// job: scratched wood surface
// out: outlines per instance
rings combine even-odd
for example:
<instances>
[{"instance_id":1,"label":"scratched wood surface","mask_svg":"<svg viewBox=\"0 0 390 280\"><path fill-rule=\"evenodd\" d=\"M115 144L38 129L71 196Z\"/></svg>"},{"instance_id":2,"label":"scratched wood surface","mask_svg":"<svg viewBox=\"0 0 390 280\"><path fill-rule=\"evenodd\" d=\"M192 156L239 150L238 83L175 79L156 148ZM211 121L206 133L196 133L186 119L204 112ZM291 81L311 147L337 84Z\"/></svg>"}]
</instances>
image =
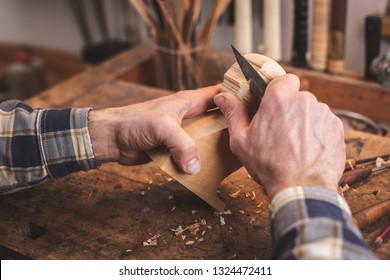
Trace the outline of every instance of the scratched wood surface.
<instances>
[{"instance_id":1,"label":"scratched wood surface","mask_svg":"<svg viewBox=\"0 0 390 280\"><path fill-rule=\"evenodd\" d=\"M111 162L96 170L73 174L9 196L0 197L0 257L5 258L61 259L270 259L272 254L268 207L269 202L262 187L257 185L243 167L223 181L219 189L219 195L231 212L217 213L209 206L160 170L155 164L149 163L143 166L125 167ZM90 106L96 108L124 105L139 102L166 95L171 92L135 83L131 78L137 75L134 68L150 62L151 52L146 46L140 46L52 88L28 101L31 106L48 108L78 106ZM358 187L343 193L353 213L390 198L390 171L377 173ZM354 131L346 131L347 157L362 158L390 152L390 139ZM366 242L371 246L374 240L390 222L390 215L388 214L363 231ZM390 242L386 241L380 248L372 247L380 259L390 259ZM184 228L197 223L198 229L176 235L173 230L180 226ZM142 246L149 239L157 242L156 246ZM133 71L134 75L128 76L129 71Z\"/></svg>"}]
</instances>

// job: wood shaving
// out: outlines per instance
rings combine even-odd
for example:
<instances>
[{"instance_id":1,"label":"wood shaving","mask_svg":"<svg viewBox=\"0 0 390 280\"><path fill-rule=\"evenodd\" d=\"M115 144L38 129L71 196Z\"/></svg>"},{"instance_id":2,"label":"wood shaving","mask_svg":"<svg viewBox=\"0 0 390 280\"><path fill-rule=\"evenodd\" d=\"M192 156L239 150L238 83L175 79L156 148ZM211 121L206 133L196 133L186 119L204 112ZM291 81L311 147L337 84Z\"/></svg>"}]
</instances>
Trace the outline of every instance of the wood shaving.
<instances>
[{"instance_id":1,"label":"wood shaving","mask_svg":"<svg viewBox=\"0 0 390 280\"><path fill-rule=\"evenodd\" d=\"M159 234L157 234L147 240L143 242L143 246L157 246L158 242L157 242L159 237L162 235Z\"/></svg>"},{"instance_id":2,"label":"wood shaving","mask_svg":"<svg viewBox=\"0 0 390 280\"><path fill-rule=\"evenodd\" d=\"M224 216L220 216L220 222L221 226L225 225L226 223L224 218L222 217Z\"/></svg>"},{"instance_id":3,"label":"wood shaving","mask_svg":"<svg viewBox=\"0 0 390 280\"><path fill-rule=\"evenodd\" d=\"M184 241L185 240L187 236L185 235L181 235L181 239Z\"/></svg>"},{"instance_id":4,"label":"wood shaving","mask_svg":"<svg viewBox=\"0 0 390 280\"><path fill-rule=\"evenodd\" d=\"M213 227L211 226L207 226L207 229L211 230Z\"/></svg>"},{"instance_id":5,"label":"wood shaving","mask_svg":"<svg viewBox=\"0 0 390 280\"><path fill-rule=\"evenodd\" d=\"M248 192L246 192L245 197L247 197L247 198L251 196L252 195Z\"/></svg>"},{"instance_id":6,"label":"wood shaving","mask_svg":"<svg viewBox=\"0 0 390 280\"><path fill-rule=\"evenodd\" d=\"M175 232L175 236L176 234L177 236L182 234L184 230L180 224L176 229L169 229L174 232Z\"/></svg>"},{"instance_id":7,"label":"wood shaving","mask_svg":"<svg viewBox=\"0 0 390 280\"><path fill-rule=\"evenodd\" d=\"M169 195L168 200L170 200L174 199L174 196L173 195Z\"/></svg>"},{"instance_id":8,"label":"wood shaving","mask_svg":"<svg viewBox=\"0 0 390 280\"><path fill-rule=\"evenodd\" d=\"M229 194L229 197L234 198L236 198L240 192L240 190L237 191L233 193Z\"/></svg>"},{"instance_id":9,"label":"wood shaving","mask_svg":"<svg viewBox=\"0 0 390 280\"><path fill-rule=\"evenodd\" d=\"M198 211L199 210L193 210L191 211L192 215L196 214Z\"/></svg>"},{"instance_id":10,"label":"wood shaving","mask_svg":"<svg viewBox=\"0 0 390 280\"><path fill-rule=\"evenodd\" d=\"M204 240L205 239L203 237L196 240L199 242L205 241Z\"/></svg>"},{"instance_id":11,"label":"wood shaving","mask_svg":"<svg viewBox=\"0 0 390 280\"><path fill-rule=\"evenodd\" d=\"M207 230L203 230L201 234L203 237L205 235L206 231Z\"/></svg>"},{"instance_id":12,"label":"wood shaving","mask_svg":"<svg viewBox=\"0 0 390 280\"><path fill-rule=\"evenodd\" d=\"M200 224L201 225L206 226L207 225L207 221L205 219L201 219Z\"/></svg>"},{"instance_id":13,"label":"wood shaving","mask_svg":"<svg viewBox=\"0 0 390 280\"><path fill-rule=\"evenodd\" d=\"M253 216L249 222L251 224L255 223L256 220Z\"/></svg>"},{"instance_id":14,"label":"wood shaving","mask_svg":"<svg viewBox=\"0 0 390 280\"><path fill-rule=\"evenodd\" d=\"M376 159L376 167L380 167L385 165L390 164L390 157L389 160L385 161L383 158L379 157Z\"/></svg>"},{"instance_id":15,"label":"wood shaving","mask_svg":"<svg viewBox=\"0 0 390 280\"><path fill-rule=\"evenodd\" d=\"M253 195L252 199L253 201L256 197L256 195L254 191L252 191L252 197Z\"/></svg>"},{"instance_id":16,"label":"wood shaving","mask_svg":"<svg viewBox=\"0 0 390 280\"><path fill-rule=\"evenodd\" d=\"M167 181L170 182L174 179L172 178L167 178Z\"/></svg>"},{"instance_id":17,"label":"wood shaving","mask_svg":"<svg viewBox=\"0 0 390 280\"><path fill-rule=\"evenodd\" d=\"M245 211L241 210L237 211L241 214L245 214Z\"/></svg>"},{"instance_id":18,"label":"wood shaving","mask_svg":"<svg viewBox=\"0 0 390 280\"><path fill-rule=\"evenodd\" d=\"M169 211L172 212L177 208L175 206Z\"/></svg>"},{"instance_id":19,"label":"wood shaving","mask_svg":"<svg viewBox=\"0 0 390 280\"><path fill-rule=\"evenodd\" d=\"M145 191L141 191L140 195L141 194L143 197L145 195Z\"/></svg>"},{"instance_id":20,"label":"wood shaving","mask_svg":"<svg viewBox=\"0 0 390 280\"><path fill-rule=\"evenodd\" d=\"M339 189L339 193L343 198L344 196L344 192L348 191L350 188L348 184L343 185L345 186L340 186Z\"/></svg>"},{"instance_id":21,"label":"wood shaving","mask_svg":"<svg viewBox=\"0 0 390 280\"><path fill-rule=\"evenodd\" d=\"M263 204L263 202L261 202L255 207L260 208L261 208Z\"/></svg>"},{"instance_id":22,"label":"wood shaving","mask_svg":"<svg viewBox=\"0 0 390 280\"><path fill-rule=\"evenodd\" d=\"M191 240L189 241L188 241L184 244L187 245L191 245L195 243L196 242Z\"/></svg>"}]
</instances>

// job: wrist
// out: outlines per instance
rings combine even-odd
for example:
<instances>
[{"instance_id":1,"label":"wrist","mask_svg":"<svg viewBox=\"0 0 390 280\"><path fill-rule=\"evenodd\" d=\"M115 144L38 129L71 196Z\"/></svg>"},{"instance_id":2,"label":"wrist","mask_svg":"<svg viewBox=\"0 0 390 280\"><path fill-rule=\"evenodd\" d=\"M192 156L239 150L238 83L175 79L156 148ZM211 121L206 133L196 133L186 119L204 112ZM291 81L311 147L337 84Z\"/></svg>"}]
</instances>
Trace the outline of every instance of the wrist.
<instances>
[{"instance_id":1,"label":"wrist","mask_svg":"<svg viewBox=\"0 0 390 280\"><path fill-rule=\"evenodd\" d=\"M115 136L115 125L112 117L110 117L111 113L110 109L103 109L99 110L93 110L89 112L88 119L88 126L91 142L95 156L96 160L100 163L111 162L115 162L119 157L119 150L116 143Z\"/></svg>"}]
</instances>

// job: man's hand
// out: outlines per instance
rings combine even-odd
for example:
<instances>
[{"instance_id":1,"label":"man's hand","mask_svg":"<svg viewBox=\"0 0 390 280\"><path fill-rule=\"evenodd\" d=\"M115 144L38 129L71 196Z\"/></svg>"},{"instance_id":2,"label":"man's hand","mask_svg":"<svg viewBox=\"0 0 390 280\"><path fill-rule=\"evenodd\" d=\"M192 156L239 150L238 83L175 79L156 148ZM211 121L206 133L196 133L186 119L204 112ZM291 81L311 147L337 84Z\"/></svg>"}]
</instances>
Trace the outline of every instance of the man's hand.
<instances>
[{"instance_id":1,"label":"man's hand","mask_svg":"<svg viewBox=\"0 0 390 280\"><path fill-rule=\"evenodd\" d=\"M215 97L215 102L223 112L229 124L230 144L232 151L240 159L254 179L259 183L264 186L271 199L280 191L290 186L320 186L337 192L338 182L344 169L345 155L344 133L341 120L332 113L327 105L318 102L314 95L309 92L299 90L299 80L295 75L288 74L270 81L258 111L251 121L245 106L235 97L227 93L221 93Z\"/></svg>"},{"instance_id":2,"label":"man's hand","mask_svg":"<svg viewBox=\"0 0 390 280\"><path fill-rule=\"evenodd\" d=\"M213 98L216 94L220 92L220 85L191 91L184 91L165 97L142 103L116 108L111 108L91 111L89 114L89 131L96 158L100 163L114 161L124 165L132 165L145 163L150 161L144 151L160 146L166 146L170 151L175 161L184 172L191 174L197 173L200 169L200 160L198 151L192 138L182 129L180 125L183 119L198 116L214 105Z\"/></svg>"}]
</instances>

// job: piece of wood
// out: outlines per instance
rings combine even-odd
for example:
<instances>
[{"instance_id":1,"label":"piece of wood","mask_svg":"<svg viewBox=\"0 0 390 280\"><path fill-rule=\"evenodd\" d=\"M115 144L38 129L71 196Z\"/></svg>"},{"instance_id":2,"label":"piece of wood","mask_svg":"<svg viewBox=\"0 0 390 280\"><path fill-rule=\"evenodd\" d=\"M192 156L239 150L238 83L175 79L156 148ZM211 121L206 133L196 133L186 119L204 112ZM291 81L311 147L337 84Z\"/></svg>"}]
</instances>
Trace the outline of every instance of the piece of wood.
<instances>
[{"instance_id":1,"label":"piece of wood","mask_svg":"<svg viewBox=\"0 0 390 280\"><path fill-rule=\"evenodd\" d=\"M182 127L195 141L201 157L202 167L200 172L194 175L188 175L179 170L173 161L168 150L164 148L155 149L147 153L159 167L167 173L216 209L221 210L226 206L219 198L216 193L219 185L230 174L242 166L242 165L230 150L227 124L220 110L207 113L197 118L186 120L182 123ZM237 63L235 62L225 74L222 90L234 95L248 106L255 104L258 106L259 101L254 99L250 93L248 83L242 73ZM286 74L281 66L271 59L262 55L256 54L248 54L244 56L260 74L267 83L274 78Z\"/></svg>"}]
</instances>

